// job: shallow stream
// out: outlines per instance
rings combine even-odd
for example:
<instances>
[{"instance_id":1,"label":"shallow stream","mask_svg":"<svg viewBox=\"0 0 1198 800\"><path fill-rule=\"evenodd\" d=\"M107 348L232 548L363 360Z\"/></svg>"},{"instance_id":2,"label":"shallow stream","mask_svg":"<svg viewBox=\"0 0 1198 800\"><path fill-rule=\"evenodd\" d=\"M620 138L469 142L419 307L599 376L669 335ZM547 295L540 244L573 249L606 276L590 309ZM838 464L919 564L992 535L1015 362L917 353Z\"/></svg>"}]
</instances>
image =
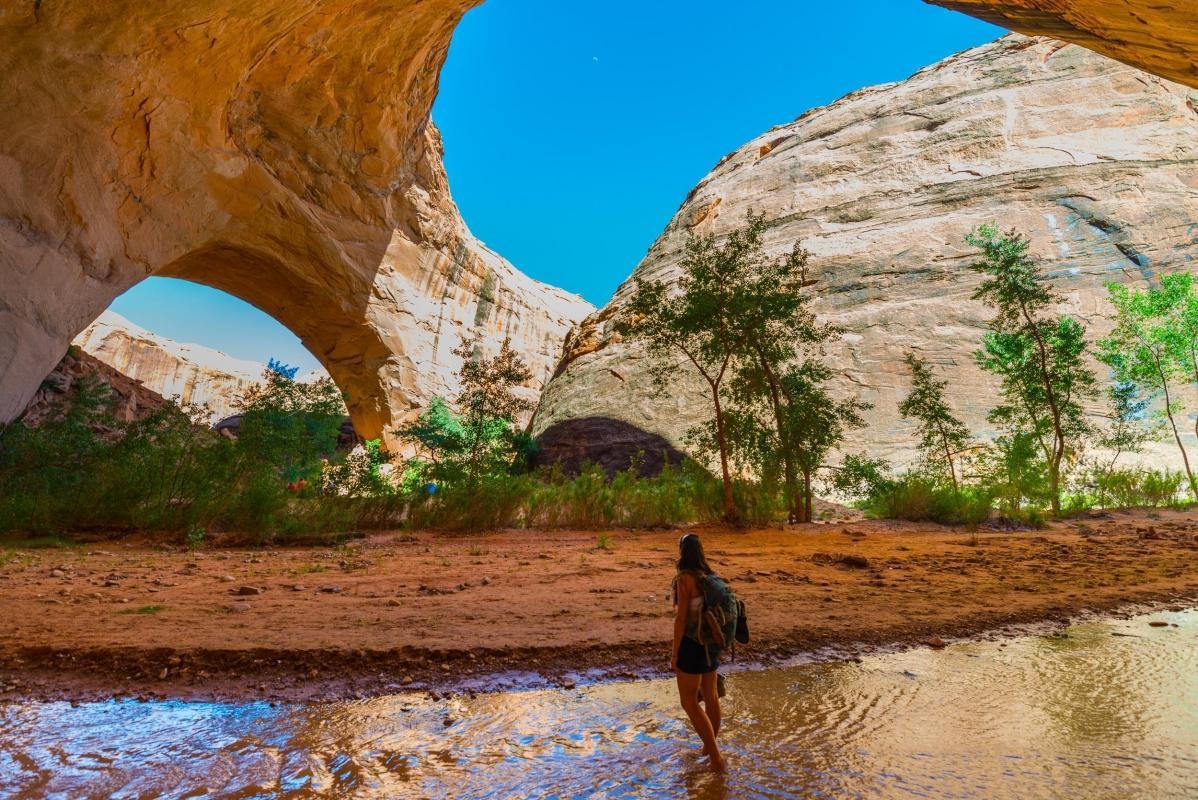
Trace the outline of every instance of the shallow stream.
<instances>
[{"instance_id":1,"label":"shallow stream","mask_svg":"<svg viewBox=\"0 0 1198 800\"><path fill-rule=\"evenodd\" d=\"M730 675L722 743L732 768L726 778L707 773L668 680L602 685L569 690L522 691L436 701L414 694L355 702L294 705L114 701L73 706L62 702L0 705L0 797L194 797L579 798L1198 798L1198 611L1077 625L1062 634L907 651L850 662L812 664Z\"/></svg>"}]
</instances>

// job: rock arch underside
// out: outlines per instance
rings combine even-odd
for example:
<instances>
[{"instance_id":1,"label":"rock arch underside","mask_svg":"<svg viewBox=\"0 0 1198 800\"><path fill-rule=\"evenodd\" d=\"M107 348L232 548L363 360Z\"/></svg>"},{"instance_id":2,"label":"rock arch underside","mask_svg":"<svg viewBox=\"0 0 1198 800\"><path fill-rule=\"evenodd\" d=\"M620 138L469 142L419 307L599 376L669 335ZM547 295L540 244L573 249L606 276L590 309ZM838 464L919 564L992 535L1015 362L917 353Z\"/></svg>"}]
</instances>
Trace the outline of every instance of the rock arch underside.
<instances>
[{"instance_id":1,"label":"rock arch underside","mask_svg":"<svg viewBox=\"0 0 1198 800\"><path fill-rule=\"evenodd\" d=\"M437 133L428 117L454 25L479 0L315 0L311 2L207 0L114 1L98 4L10 0L0 4L0 298L0 422L17 416L73 339L121 293L149 275L176 276L218 287L251 302L295 332L345 391L358 433L374 437L437 394L452 393L453 348L464 334L479 333L490 348L509 335L543 381L548 379L570 327L593 311L582 299L527 278L469 234L450 196ZM1028 0L988 2L939 2L1022 31L1070 39L1156 73L1198 87L1193 36L1198 26L1192 4L1127 0ZM594 319L571 339L571 361L595 328ZM1115 82L1128 95L1138 79L1126 75ZM1157 85L1158 102L1178 95Z\"/></svg>"},{"instance_id":2,"label":"rock arch underside","mask_svg":"<svg viewBox=\"0 0 1198 800\"><path fill-rule=\"evenodd\" d=\"M257 306L296 333L343 390L359 433L375 437L433 396L452 393L456 363L450 352L464 336L479 332L490 349L509 336L543 383L572 324L593 309L580 298L529 279L470 235L451 199L441 160L440 139L428 118L450 37L470 0L322 0L318 2L187 0L77 4L42 0L0 5L0 378L0 421L16 417L75 336L125 290L150 274L184 278L225 290Z\"/></svg>"}]
</instances>

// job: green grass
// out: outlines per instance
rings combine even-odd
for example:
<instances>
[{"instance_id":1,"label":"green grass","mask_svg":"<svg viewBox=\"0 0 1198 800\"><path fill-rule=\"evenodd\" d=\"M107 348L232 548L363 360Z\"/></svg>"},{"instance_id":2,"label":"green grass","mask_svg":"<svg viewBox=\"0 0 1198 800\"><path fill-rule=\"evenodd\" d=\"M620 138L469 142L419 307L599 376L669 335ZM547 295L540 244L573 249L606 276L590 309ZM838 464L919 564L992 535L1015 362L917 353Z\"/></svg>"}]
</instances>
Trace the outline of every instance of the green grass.
<instances>
[{"instance_id":1,"label":"green grass","mask_svg":"<svg viewBox=\"0 0 1198 800\"><path fill-rule=\"evenodd\" d=\"M165 609L165 605L147 605L140 607L122 610L118 612L119 614L132 615L151 615L156 614Z\"/></svg>"}]
</instances>

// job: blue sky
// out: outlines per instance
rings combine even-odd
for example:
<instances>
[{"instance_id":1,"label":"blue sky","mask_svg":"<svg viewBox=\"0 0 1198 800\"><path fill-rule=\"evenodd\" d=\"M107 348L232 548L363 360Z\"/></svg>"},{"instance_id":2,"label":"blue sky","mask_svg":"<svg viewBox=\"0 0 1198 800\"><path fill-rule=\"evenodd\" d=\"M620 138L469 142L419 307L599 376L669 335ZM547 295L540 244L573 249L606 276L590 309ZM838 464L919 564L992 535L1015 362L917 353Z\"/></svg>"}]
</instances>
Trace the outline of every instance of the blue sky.
<instances>
[{"instance_id":1,"label":"blue sky","mask_svg":"<svg viewBox=\"0 0 1198 800\"><path fill-rule=\"evenodd\" d=\"M466 221L476 235L526 273L602 305L641 258L690 190L722 156L768 128L864 86L900 79L952 53L997 38L1003 30L916 0L857 0L852 3L763 0L490 0L467 15L455 34L432 116L443 133L450 186ZM149 279L117 299L112 308L144 327L177 340L200 342L239 357L263 360L272 356L307 369L316 364L295 337L263 313L221 292L169 279Z\"/></svg>"}]
</instances>

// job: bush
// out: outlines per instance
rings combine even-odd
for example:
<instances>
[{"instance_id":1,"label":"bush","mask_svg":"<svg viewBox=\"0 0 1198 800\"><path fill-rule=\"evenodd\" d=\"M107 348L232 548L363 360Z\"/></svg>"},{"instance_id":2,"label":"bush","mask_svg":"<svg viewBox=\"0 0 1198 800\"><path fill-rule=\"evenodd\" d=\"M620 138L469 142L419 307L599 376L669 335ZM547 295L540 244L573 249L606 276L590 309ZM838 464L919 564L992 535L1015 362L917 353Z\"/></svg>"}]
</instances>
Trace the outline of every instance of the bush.
<instances>
[{"instance_id":1,"label":"bush","mask_svg":"<svg viewBox=\"0 0 1198 800\"><path fill-rule=\"evenodd\" d=\"M959 489L934 478L917 474L907 474L900 478L882 483L865 501L866 510L871 516L912 521L927 521L950 525L978 526L991 516L995 496L993 490L983 487L966 487Z\"/></svg>"},{"instance_id":2,"label":"bush","mask_svg":"<svg viewBox=\"0 0 1198 800\"><path fill-rule=\"evenodd\" d=\"M576 476L566 476L556 469L522 475L505 474L488 476L472 486L467 481L437 485L435 493L414 492L407 524L420 528L455 530L477 530L518 527L548 529L556 528L601 529L616 527L654 528L713 521L722 517L722 483L691 461L679 467L666 467L658 476L640 477L636 465L609 478L599 466L586 464ZM774 521L785 511L777 488L739 482L735 490L740 514L747 523L762 524Z\"/></svg>"},{"instance_id":3,"label":"bush","mask_svg":"<svg viewBox=\"0 0 1198 800\"><path fill-rule=\"evenodd\" d=\"M123 423L110 416L108 388L97 381L83 381L72 401L62 404L36 429L17 422L0 428L0 530L39 533L74 530L153 531L175 535L184 543L192 530L232 530L259 540L324 538L330 532L372 525L397 525L403 513L395 497L322 496L315 487L324 456L343 457L332 452L343 416L339 398L330 396L331 383L295 384L278 374L249 396L243 417L243 436L234 442L209 430L203 410L168 404L140 421ZM372 482L378 454L367 450L365 464L349 472L357 490Z\"/></svg>"},{"instance_id":4,"label":"bush","mask_svg":"<svg viewBox=\"0 0 1198 800\"><path fill-rule=\"evenodd\" d=\"M1091 508L1127 508L1172 506L1184 503L1187 497L1188 481L1183 472L1145 468L1111 469L1095 467L1080 474L1067 499L1067 507L1071 510L1081 510Z\"/></svg>"}]
</instances>

